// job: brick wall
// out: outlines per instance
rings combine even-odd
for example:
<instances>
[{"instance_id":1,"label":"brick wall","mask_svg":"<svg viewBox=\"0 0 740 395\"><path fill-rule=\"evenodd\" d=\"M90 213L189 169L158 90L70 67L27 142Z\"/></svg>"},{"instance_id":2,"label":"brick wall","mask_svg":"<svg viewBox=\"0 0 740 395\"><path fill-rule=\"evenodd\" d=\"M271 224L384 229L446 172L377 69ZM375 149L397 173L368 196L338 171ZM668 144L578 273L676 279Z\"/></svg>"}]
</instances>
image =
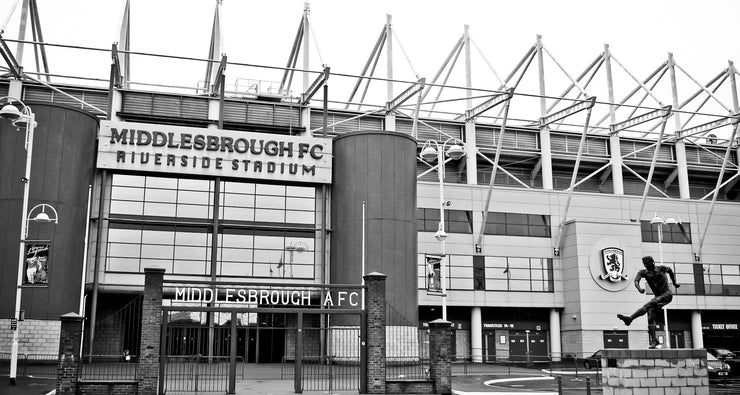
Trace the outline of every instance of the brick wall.
<instances>
[{"instance_id":1,"label":"brick wall","mask_svg":"<svg viewBox=\"0 0 740 395\"><path fill-rule=\"evenodd\" d=\"M56 355L58 351L60 332L60 321L56 320L43 320L27 319L18 323L19 337L19 354L50 355ZM10 329L10 319L0 319L0 352L10 352L12 343L13 333Z\"/></svg>"},{"instance_id":2,"label":"brick wall","mask_svg":"<svg viewBox=\"0 0 740 395\"><path fill-rule=\"evenodd\" d=\"M430 394L434 393L434 382L430 380L388 380L386 384L387 393L392 394Z\"/></svg>"},{"instance_id":3,"label":"brick wall","mask_svg":"<svg viewBox=\"0 0 740 395\"><path fill-rule=\"evenodd\" d=\"M83 395L127 395L138 394L138 383L135 381L102 381L90 382L78 381L78 394Z\"/></svg>"},{"instance_id":4,"label":"brick wall","mask_svg":"<svg viewBox=\"0 0 740 395\"><path fill-rule=\"evenodd\" d=\"M631 349L605 349L602 357L603 375L603 395L630 395L653 394L708 395L709 391L706 360L706 351L702 349L649 349L645 350Z\"/></svg>"}]
</instances>

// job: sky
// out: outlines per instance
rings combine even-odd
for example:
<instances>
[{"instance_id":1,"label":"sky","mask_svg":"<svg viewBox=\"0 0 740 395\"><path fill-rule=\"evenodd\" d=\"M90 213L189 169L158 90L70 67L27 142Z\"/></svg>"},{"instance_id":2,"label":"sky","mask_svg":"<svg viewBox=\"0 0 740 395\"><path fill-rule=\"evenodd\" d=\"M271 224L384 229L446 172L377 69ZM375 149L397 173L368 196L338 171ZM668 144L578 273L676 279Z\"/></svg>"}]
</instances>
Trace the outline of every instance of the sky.
<instances>
[{"instance_id":1,"label":"sky","mask_svg":"<svg viewBox=\"0 0 740 395\"><path fill-rule=\"evenodd\" d=\"M643 79L665 61L671 51L678 65L700 83L706 83L728 66L728 60L740 61L740 47L736 42L736 18L740 13L740 2L728 0L617 1L543 0L496 1L468 0L447 1L385 0L366 1L314 0L310 2L311 31L310 70L319 71L325 63L334 73L358 75L390 14L395 38L393 50L395 80L414 81L417 75L431 81L468 24L474 46L472 53L472 86L493 91L500 86L490 67L503 79L508 75L541 34L544 47L552 56L546 65L547 95L558 96L569 83L560 66L573 78L578 76L608 44L615 58L638 79ZM228 62L281 67L285 65L303 13L304 0L245 1L223 0L221 18ZM207 57L216 0L131 0L131 51L164 54L203 59ZM37 0L45 42L108 49L117 38L124 0ZM192 87L205 77L205 63L138 56L132 59L131 80L148 83ZM110 53L49 48L48 54L51 73L79 75L108 80ZM245 84L250 79L280 81L282 71L231 65L227 70L227 85ZM21 6L9 14L15 0L0 1L0 22L8 21L3 38L17 38ZM332 76L330 100L347 100L354 80ZM535 63L516 92L539 94ZM617 99L635 86L628 73L615 77ZM369 96L377 103L386 102L385 83L373 83ZM461 58L447 83L461 87L465 82ZM606 102L605 83L595 80L593 88L585 89L589 95ZM649 98L643 104L654 107L671 103L670 91L663 86L659 104ZM698 88L685 77L679 76L683 97ZM711 102L702 112L721 115L728 110ZM23 61L27 71L34 69L32 51L26 48ZM716 95L724 97L725 108L732 105L728 89L722 88ZM382 57L375 75L385 78L385 61ZM293 96L300 95L301 79L293 84ZM408 85L398 84L393 91L399 93Z\"/></svg>"}]
</instances>

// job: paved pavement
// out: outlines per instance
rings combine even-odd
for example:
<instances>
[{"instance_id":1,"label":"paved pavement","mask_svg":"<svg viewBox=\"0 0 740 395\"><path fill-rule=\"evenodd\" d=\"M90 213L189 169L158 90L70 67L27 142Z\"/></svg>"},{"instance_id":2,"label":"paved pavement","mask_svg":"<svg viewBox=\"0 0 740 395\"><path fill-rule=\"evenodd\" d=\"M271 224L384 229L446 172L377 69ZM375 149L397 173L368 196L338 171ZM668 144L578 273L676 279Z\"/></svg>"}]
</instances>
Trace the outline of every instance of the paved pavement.
<instances>
[{"instance_id":1,"label":"paved pavement","mask_svg":"<svg viewBox=\"0 0 740 395\"><path fill-rule=\"evenodd\" d=\"M458 395L558 395L558 379L541 371L532 369L528 371L518 371L511 374L453 376L453 394ZM295 393L292 378L280 379L271 369L261 369L252 365L244 379L237 382L236 395L290 395ZM15 386L10 386L8 376L0 376L0 395L46 395L54 391L55 379L40 377L19 377ZM553 372L553 375L561 376L562 395L584 395L588 393L586 377L590 378L590 394L602 395L601 384L596 381L595 372L581 373L576 377L568 372ZM734 379L725 384L717 382L710 383L710 394L719 395L740 394L740 380ZM307 394L326 395L356 395L359 391L303 391Z\"/></svg>"}]
</instances>

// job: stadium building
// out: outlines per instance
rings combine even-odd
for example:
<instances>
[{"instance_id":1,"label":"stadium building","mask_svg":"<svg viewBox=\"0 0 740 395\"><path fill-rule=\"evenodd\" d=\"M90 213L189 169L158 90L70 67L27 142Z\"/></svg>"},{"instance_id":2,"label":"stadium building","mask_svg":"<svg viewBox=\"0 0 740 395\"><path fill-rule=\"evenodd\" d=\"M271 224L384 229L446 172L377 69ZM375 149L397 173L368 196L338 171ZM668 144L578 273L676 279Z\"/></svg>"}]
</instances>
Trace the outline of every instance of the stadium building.
<instances>
[{"instance_id":1,"label":"stadium building","mask_svg":"<svg viewBox=\"0 0 740 395\"><path fill-rule=\"evenodd\" d=\"M637 81L611 54L608 45L580 75L564 73L539 36L506 80L492 87L471 84L471 38L467 27L434 78L393 79L392 21L387 22L360 75L311 65L308 4L286 66L230 63L219 47L221 3L217 3L209 59L179 59L207 70L199 86L174 87L140 83L130 77L138 59L169 59L163 55L134 52L128 45L128 13L124 14L120 39L110 51L110 81L104 82L27 67L16 47L38 48L37 56L47 64L44 49L64 46L2 35L1 105L15 107L31 125L0 121L0 353L10 353L15 333L20 354L56 354L61 315L74 311L86 317L85 353L117 355L138 348L145 267L165 268L165 279L279 287L292 284L359 284L364 273L377 271L388 275L388 300L394 326L419 328L419 345L423 346L425 324L441 317L453 323L458 358L547 358L567 353L583 356L602 348L645 348L648 343L645 317L626 327L615 315L631 313L648 300L632 284L645 254L672 268L680 285L660 322L660 339L673 348L723 347L740 350L740 223L737 72L732 63L718 67L718 77L704 85L688 77L672 54L647 78ZM246 362L279 362L292 355L290 331L297 319L290 314L247 314L239 318L239 353ZM207 313L172 316L171 353L223 355L224 336L217 330L231 318ZM257 306L312 303L304 294L233 294L234 302ZM459 55L466 61L455 69L467 76L464 86L449 85L441 75L454 69ZM200 293L172 295L173 302L216 303ZM266 68L276 74L274 79L239 80ZM371 74L382 55L388 59L384 77ZM371 83L387 91L371 100L364 95ZM290 83L302 75L302 89Z\"/></svg>"}]
</instances>

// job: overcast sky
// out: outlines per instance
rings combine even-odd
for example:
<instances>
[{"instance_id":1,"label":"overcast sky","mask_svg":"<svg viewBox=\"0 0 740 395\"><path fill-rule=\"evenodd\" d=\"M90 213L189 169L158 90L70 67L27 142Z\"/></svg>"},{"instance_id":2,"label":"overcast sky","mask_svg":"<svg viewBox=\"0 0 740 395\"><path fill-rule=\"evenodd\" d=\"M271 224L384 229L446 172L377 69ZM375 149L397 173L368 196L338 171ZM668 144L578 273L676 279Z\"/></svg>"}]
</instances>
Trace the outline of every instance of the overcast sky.
<instances>
[{"instance_id":1,"label":"overcast sky","mask_svg":"<svg viewBox=\"0 0 740 395\"><path fill-rule=\"evenodd\" d=\"M502 78L508 75L540 34L548 51L574 77L580 74L609 43L614 56L639 79L645 78L673 53L678 64L703 84L727 67L728 60L740 61L740 48L737 44L737 17L740 13L740 1L641 0L603 1L552 1L526 0L506 1L440 0L424 1L380 0L368 1L314 0L310 2L312 28L311 69L320 71L322 63L329 65L334 73L359 74L386 20L386 14L392 15L394 32L398 40L394 44L394 78L413 81L415 74L431 80L468 24L475 44ZM223 0L222 22L226 53L230 62L277 66L285 66L304 8L304 0L249 1ZM131 0L131 51L206 58L216 0ZM123 0L37 0L45 42L109 49L117 37ZM196 62L134 59L132 63L132 81L191 86L204 79L205 65ZM101 52L94 55L70 50L49 49L49 65L52 73L83 75L108 80L110 53ZM498 84L483 57L473 48L473 86L496 90ZM227 69L227 82L234 84L237 78L279 80L282 73L234 66ZM547 94L558 96L568 82L549 58ZM18 38L19 6L11 16L3 38ZM465 84L461 58L448 83L455 85ZM15 0L0 1L0 22L5 21ZM32 51L27 48L24 57L25 70L34 70ZM349 89L340 92L332 91L332 100L347 100ZM603 85L590 94L606 101ZM521 87L523 92L538 93L536 83ZM385 61L382 57L376 76L385 77ZM726 114L725 109L716 106L706 108L710 113ZM293 95L300 94L300 79L293 84ZM670 93L659 98L671 104ZM376 88L385 95L385 86L378 83ZM630 82L622 91L631 90L635 84ZM536 81L536 64L530 70ZM686 87L683 96L697 88ZM728 98L729 90L716 94ZM396 94L405 88L399 85Z\"/></svg>"}]
</instances>

